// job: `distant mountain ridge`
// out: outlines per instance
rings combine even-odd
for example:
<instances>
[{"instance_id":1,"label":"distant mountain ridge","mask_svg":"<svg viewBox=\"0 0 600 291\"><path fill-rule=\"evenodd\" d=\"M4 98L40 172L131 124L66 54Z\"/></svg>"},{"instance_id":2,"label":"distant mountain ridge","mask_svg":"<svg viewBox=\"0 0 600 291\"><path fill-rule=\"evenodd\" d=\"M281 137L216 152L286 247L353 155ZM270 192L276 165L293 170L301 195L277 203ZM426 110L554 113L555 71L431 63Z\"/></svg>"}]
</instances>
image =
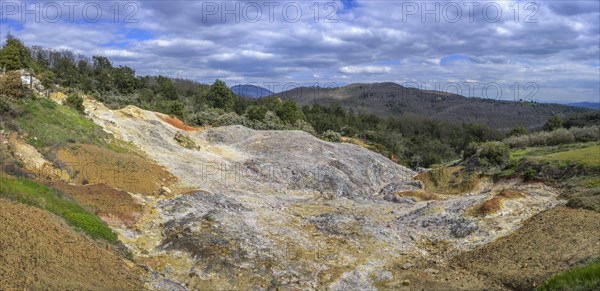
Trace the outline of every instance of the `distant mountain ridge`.
<instances>
[{"instance_id":1,"label":"distant mountain ridge","mask_svg":"<svg viewBox=\"0 0 600 291\"><path fill-rule=\"evenodd\" d=\"M274 92L262 87L254 85L235 85L230 88L233 93L239 96L250 98L254 99L259 98L270 96L274 94Z\"/></svg>"},{"instance_id":2,"label":"distant mountain ridge","mask_svg":"<svg viewBox=\"0 0 600 291\"><path fill-rule=\"evenodd\" d=\"M580 108L557 104L551 104L527 102L517 102L470 97L444 92L405 87L395 83L387 82L383 83L363 84L357 83L337 88L307 87L301 87L278 93L275 96L294 101L300 105L321 104L319 105L339 104L347 109L352 109L356 112L364 112L376 114L382 116L396 116L402 114L411 114L429 117L434 119L455 122L477 123L500 129L506 129L521 125L530 128L539 128L553 115L566 115L589 112L591 109Z\"/></svg>"},{"instance_id":3,"label":"distant mountain ridge","mask_svg":"<svg viewBox=\"0 0 600 291\"><path fill-rule=\"evenodd\" d=\"M572 107L587 108L596 110L600 110L600 101L598 102L585 102L569 103L565 103L565 105L572 106Z\"/></svg>"}]
</instances>

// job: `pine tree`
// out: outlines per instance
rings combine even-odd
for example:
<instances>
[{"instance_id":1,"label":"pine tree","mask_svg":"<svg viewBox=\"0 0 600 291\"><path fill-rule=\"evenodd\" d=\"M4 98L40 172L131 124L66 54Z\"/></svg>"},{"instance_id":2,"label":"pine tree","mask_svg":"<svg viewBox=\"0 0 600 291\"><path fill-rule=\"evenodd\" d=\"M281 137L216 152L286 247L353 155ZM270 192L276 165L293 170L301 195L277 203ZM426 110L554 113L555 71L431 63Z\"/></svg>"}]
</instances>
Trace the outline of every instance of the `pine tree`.
<instances>
[{"instance_id":1,"label":"pine tree","mask_svg":"<svg viewBox=\"0 0 600 291\"><path fill-rule=\"evenodd\" d=\"M213 107L223 109L227 111L232 111L235 101L235 97L233 93L227 86L223 81L217 79L211 86L208 93L207 100L212 102Z\"/></svg>"},{"instance_id":2,"label":"pine tree","mask_svg":"<svg viewBox=\"0 0 600 291\"><path fill-rule=\"evenodd\" d=\"M7 44L0 52L0 66L9 71L13 70L17 70L23 68L23 64L21 60L19 51L17 47Z\"/></svg>"}]
</instances>

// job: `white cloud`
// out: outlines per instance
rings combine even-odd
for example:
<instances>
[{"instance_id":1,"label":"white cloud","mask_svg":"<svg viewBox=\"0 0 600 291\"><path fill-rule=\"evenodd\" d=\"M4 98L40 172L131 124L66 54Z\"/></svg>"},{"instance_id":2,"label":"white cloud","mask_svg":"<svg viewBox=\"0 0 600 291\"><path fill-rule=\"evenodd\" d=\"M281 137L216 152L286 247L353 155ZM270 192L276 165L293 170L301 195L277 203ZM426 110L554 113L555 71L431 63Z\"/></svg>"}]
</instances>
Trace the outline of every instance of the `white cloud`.
<instances>
[{"instance_id":1,"label":"white cloud","mask_svg":"<svg viewBox=\"0 0 600 291\"><path fill-rule=\"evenodd\" d=\"M536 15L539 23L525 23L524 18L528 13L520 13L520 21L515 22L513 12L508 5L515 3L501 2L504 18L497 23L485 22L479 13L471 23L465 9L459 22L422 22L419 14L403 22L401 1L374 1L360 0L336 16L338 23L324 23L330 11L320 10L319 21L315 22L313 2L301 2L303 14L299 22L284 21L280 10L276 10L272 23L264 9L262 20L256 23L240 22L222 22L220 16L203 18L201 1L138 1L137 23L124 24L107 21L100 23L15 23L0 23L0 32L5 33L9 30L28 44L71 50L85 55L100 54L108 56L118 65L130 65L140 74L158 74L176 77L183 76L205 82L212 82L216 78L262 83L295 81L302 84L334 82L372 82L394 80L411 80L417 83L442 82L449 79L464 80L475 79L482 83L495 82L506 84L536 82L540 87L539 99L555 100L575 97L581 100L599 99L598 73L600 52L598 41L600 34L598 3L591 1L568 1L543 3ZM460 55L462 59L440 67L440 59Z\"/></svg>"},{"instance_id":2,"label":"white cloud","mask_svg":"<svg viewBox=\"0 0 600 291\"><path fill-rule=\"evenodd\" d=\"M368 66L348 66L342 67L338 70L342 73L347 74L384 74L389 73L393 70L392 69L391 67L383 66L370 66L366 65Z\"/></svg>"}]
</instances>

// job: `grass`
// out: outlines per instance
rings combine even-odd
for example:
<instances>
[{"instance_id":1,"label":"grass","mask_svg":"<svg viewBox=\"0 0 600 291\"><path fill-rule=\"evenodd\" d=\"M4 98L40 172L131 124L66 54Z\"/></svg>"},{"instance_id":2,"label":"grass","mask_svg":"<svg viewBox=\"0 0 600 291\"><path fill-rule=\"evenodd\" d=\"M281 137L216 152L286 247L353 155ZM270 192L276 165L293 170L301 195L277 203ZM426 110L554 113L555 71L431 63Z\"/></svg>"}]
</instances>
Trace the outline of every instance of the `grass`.
<instances>
[{"instance_id":1,"label":"grass","mask_svg":"<svg viewBox=\"0 0 600 291\"><path fill-rule=\"evenodd\" d=\"M28 143L42 151L47 147L53 147L62 146L69 142L102 145L106 144L105 140L110 136L90 120L84 118L76 111L68 107L59 105L50 100L44 99L25 99L18 102L18 106L22 113L19 117L16 118L22 130L28 133Z\"/></svg>"},{"instance_id":2,"label":"grass","mask_svg":"<svg viewBox=\"0 0 600 291\"><path fill-rule=\"evenodd\" d=\"M600 212L600 196L597 191L600 187L600 146L599 142L588 142L546 147L533 147L513 151L510 156L510 160L506 168L495 175L497 179L521 177L526 181L534 181L539 180L564 189L562 196L568 199L567 206L574 208L583 208Z\"/></svg>"},{"instance_id":3,"label":"grass","mask_svg":"<svg viewBox=\"0 0 600 291\"><path fill-rule=\"evenodd\" d=\"M549 154L536 157L536 159L548 161L570 161L580 163L587 166L600 166L600 145L596 145L579 149L564 151L556 153Z\"/></svg>"},{"instance_id":4,"label":"grass","mask_svg":"<svg viewBox=\"0 0 600 291\"><path fill-rule=\"evenodd\" d=\"M68 224L82 231L95 239L100 238L112 243L117 242L117 238L113 231L97 217L87 212L80 206L73 202L60 198L53 189L24 178L11 178L0 175L0 196L45 210L64 218Z\"/></svg>"},{"instance_id":5,"label":"grass","mask_svg":"<svg viewBox=\"0 0 600 291\"><path fill-rule=\"evenodd\" d=\"M537 291L556 290L572 290L585 291L600 290L600 259L597 259L584 266L579 266L571 268L556 276L551 278L536 289Z\"/></svg>"},{"instance_id":6,"label":"grass","mask_svg":"<svg viewBox=\"0 0 600 291\"><path fill-rule=\"evenodd\" d=\"M555 146L539 147L530 147L513 151L511 152L509 161L515 161L519 160L523 158L534 158L562 152L581 149L596 145L598 147L598 142L591 142L589 143L581 143L567 144Z\"/></svg>"}]
</instances>

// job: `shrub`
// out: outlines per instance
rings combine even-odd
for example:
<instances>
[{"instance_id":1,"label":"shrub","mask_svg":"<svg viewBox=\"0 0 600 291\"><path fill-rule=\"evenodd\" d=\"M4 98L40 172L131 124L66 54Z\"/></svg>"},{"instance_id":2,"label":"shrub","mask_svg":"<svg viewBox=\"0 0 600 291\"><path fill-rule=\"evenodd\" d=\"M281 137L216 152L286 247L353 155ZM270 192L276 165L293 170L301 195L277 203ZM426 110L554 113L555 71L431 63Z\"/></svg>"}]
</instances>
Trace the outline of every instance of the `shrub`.
<instances>
[{"instance_id":1,"label":"shrub","mask_svg":"<svg viewBox=\"0 0 600 291\"><path fill-rule=\"evenodd\" d=\"M8 97L8 99L18 99L24 97L24 93L23 86L21 80L20 74L16 71L10 71L0 76L0 95L6 96L4 98Z\"/></svg>"},{"instance_id":2,"label":"shrub","mask_svg":"<svg viewBox=\"0 0 600 291\"><path fill-rule=\"evenodd\" d=\"M475 142L472 142L467 145L463 152L463 159L467 159L476 155L478 150L480 146L479 144Z\"/></svg>"},{"instance_id":3,"label":"shrub","mask_svg":"<svg viewBox=\"0 0 600 291\"><path fill-rule=\"evenodd\" d=\"M509 147L503 143L497 142L489 142L482 144L478 154L478 164L484 166L501 166L505 165L508 160L509 156Z\"/></svg>"},{"instance_id":4,"label":"shrub","mask_svg":"<svg viewBox=\"0 0 600 291\"><path fill-rule=\"evenodd\" d=\"M546 132L538 132L529 136L529 146L546 146L547 140L549 137L550 133Z\"/></svg>"},{"instance_id":5,"label":"shrub","mask_svg":"<svg viewBox=\"0 0 600 291\"><path fill-rule=\"evenodd\" d=\"M530 142L530 137L526 135L523 135L519 136L512 136L504 140L503 143L507 144L509 147L514 148L523 148L528 146Z\"/></svg>"},{"instance_id":6,"label":"shrub","mask_svg":"<svg viewBox=\"0 0 600 291\"><path fill-rule=\"evenodd\" d=\"M11 108L10 103L6 97L7 96L0 96L0 114L10 112Z\"/></svg>"},{"instance_id":7,"label":"shrub","mask_svg":"<svg viewBox=\"0 0 600 291\"><path fill-rule=\"evenodd\" d=\"M546 145L552 146L556 145L573 143L575 140L572 134L567 130L563 128L560 128L549 133L549 135L546 141Z\"/></svg>"},{"instance_id":8,"label":"shrub","mask_svg":"<svg viewBox=\"0 0 600 291\"><path fill-rule=\"evenodd\" d=\"M509 132L509 136L521 136L526 135L529 133L527 129L523 126L522 125L518 125Z\"/></svg>"},{"instance_id":9,"label":"shrub","mask_svg":"<svg viewBox=\"0 0 600 291\"><path fill-rule=\"evenodd\" d=\"M268 111L266 107L253 105L253 106L248 107L246 110L246 115L248 119L255 121L263 121L265 118L267 111Z\"/></svg>"},{"instance_id":10,"label":"shrub","mask_svg":"<svg viewBox=\"0 0 600 291\"><path fill-rule=\"evenodd\" d=\"M73 94L69 94L65 101L65 105L83 113L85 108L83 105L83 98L77 94L75 93L71 93Z\"/></svg>"},{"instance_id":11,"label":"shrub","mask_svg":"<svg viewBox=\"0 0 600 291\"><path fill-rule=\"evenodd\" d=\"M590 126L588 127L580 128L576 127L569 129L569 132L571 132L576 142L585 142L596 141L600 140L600 126Z\"/></svg>"},{"instance_id":12,"label":"shrub","mask_svg":"<svg viewBox=\"0 0 600 291\"><path fill-rule=\"evenodd\" d=\"M331 130L327 130L322 134L322 138L325 140L332 142L340 142L342 141L341 136L341 134L337 132Z\"/></svg>"}]
</instances>

